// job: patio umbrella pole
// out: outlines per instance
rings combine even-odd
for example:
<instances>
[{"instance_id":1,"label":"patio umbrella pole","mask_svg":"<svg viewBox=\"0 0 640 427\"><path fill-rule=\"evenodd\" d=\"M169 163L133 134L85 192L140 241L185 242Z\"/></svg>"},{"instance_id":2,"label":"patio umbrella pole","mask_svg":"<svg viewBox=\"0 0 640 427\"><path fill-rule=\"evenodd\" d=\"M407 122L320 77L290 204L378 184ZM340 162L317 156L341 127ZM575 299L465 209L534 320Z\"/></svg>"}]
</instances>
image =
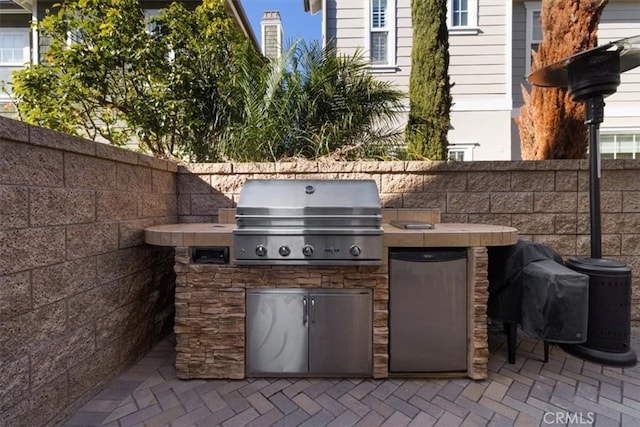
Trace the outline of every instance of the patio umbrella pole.
<instances>
[{"instance_id":1,"label":"patio umbrella pole","mask_svg":"<svg viewBox=\"0 0 640 427\"><path fill-rule=\"evenodd\" d=\"M602 258L601 245L601 214L600 191L601 159L599 145L599 127L603 120L604 116L604 101L602 96L589 97L585 102L585 113L586 119L585 123L589 126L590 179L590 232L591 258Z\"/></svg>"}]
</instances>

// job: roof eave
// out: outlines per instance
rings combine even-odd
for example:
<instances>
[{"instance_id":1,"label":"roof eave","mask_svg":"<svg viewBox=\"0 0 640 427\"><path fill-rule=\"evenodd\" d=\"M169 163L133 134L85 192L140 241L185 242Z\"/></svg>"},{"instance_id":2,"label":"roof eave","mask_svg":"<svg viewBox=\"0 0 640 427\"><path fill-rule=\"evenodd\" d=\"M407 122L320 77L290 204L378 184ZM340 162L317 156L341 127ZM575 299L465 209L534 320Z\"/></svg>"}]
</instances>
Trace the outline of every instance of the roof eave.
<instances>
[{"instance_id":1,"label":"roof eave","mask_svg":"<svg viewBox=\"0 0 640 427\"><path fill-rule=\"evenodd\" d=\"M256 51L260 52L260 45L253 31L249 20L239 0L225 0L225 4L227 9L243 32L251 41Z\"/></svg>"},{"instance_id":2,"label":"roof eave","mask_svg":"<svg viewBox=\"0 0 640 427\"><path fill-rule=\"evenodd\" d=\"M303 3L304 11L309 13L314 14L322 10L322 0L303 0Z\"/></svg>"}]
</instances>

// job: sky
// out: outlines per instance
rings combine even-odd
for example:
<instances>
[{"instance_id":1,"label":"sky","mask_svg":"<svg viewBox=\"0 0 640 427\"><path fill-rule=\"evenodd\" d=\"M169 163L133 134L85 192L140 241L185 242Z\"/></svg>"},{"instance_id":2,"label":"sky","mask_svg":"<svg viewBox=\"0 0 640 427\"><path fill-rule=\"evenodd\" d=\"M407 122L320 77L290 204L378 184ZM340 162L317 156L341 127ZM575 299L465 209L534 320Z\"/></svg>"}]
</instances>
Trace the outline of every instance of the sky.
<instances>
[{"instance_id":1,"label":"sky","mask_svg":"<svg viewBox=\"0 0 640 427\"><path fill-rule=\"evenodd\" d=\"M304 11L303 0L241 0L241 3L251 24L254 33L259 43L261 36L260 22L263 12L269 10L274 10L279 12L281 17L284 34L284 45L287 46L292 41L299 37L303 37L307 43L316 40L321 41L321 12L312 15Z\"/></svg>"}]
</instances>

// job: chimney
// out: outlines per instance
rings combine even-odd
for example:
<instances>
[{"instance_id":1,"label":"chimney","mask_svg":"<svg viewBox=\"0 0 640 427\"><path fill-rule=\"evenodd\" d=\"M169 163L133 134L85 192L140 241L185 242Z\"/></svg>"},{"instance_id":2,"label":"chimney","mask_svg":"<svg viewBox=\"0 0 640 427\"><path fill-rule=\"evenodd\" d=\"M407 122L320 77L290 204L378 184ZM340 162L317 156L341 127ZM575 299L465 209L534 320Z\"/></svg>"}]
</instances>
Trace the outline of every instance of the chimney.
<instances>
[{"instance_id":1,"label":"chimney","mask_svg":"<svg viewBox=\"0 0 640 427\"><path fill-rule=\"evenodd\" d=\"M280 58L282 56L283 34L283 29L279 11L265 11L261 20L262 50L263 55L272 60Z\"/></svg>"}]
</instances>

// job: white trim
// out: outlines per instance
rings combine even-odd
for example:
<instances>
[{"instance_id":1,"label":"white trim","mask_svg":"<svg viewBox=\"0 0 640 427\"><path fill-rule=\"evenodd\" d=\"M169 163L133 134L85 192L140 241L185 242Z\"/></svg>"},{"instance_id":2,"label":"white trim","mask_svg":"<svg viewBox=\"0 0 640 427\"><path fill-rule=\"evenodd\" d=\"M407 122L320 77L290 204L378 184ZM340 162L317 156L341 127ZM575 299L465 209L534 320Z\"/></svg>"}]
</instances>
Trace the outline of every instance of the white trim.
<instances>
[{"instance_id":1,"label":"white trim","mask_svg":"<svg viewBox=\"0 0 640 427\"><path fill-rule=\"evenodd\" d=\"M512 105L511 100L505 97L490 99L485 98L469 99L457 101L454 96L452 101L451 110L452 111L512 111Z\"/></svg>"},{"instance_id":2,"label":"white trim","mask_svg":"<svg viewBox=\"0 0 640 427\"><path fill-rule=\"evenodd\" d=\"M322 5L321 26L321 43L323 48L326 47L328 41L327 40L326 28L327 22L327 15L326 0L322 0Z\"/></svg>"},{"instance_id":3,"label":"white trim","mask_svg":"<svg viewBox=\"0 0 640 427\"><path fill-rule=\"evenodd\" d=\"M640 127L637 126L635 127L630 126L626 127L616 126L609 128L601 128L600 131L601 135L610 135L612 134L617 135L640 134Z\"/></svg>"},{"instance_id":4,"label":"white trim","mask_svg":"<svg viewBox=\"0 0 640 427\"><path fill-rule=\"evenodd\" d=\"M5 10L0 10L0 15L19 14L31 14L31 12L29 10L25 9L3 9Z\"/></svg>"},{"instance_id":5,"label":"white trim","mask_svg":"<svg viewBox=\"0 0 640 427\"><path fill-rule=\"evenodd\" d=\"M31 64L39 64L39 33L37 28L38 18L38 5L37 1L34 1L32 9L31 37Z\"/></svg>"},{"instance_id":6,"label":"white trim","mask_svg":"<svg viewBox=\"0 0 640 427\"><path fill-rule=\"evenodd\" d=\"M536 12L541 12L541 2L533 1L524 1L526 21L525 24L525 76L529 75L531 71L531 66L530 62L531 56L531 46L533 42L533 14Z\"/></svg>"},{"instance_id":7,"label":"white trim","mask_svg":"<svg viewBox=\"0 0 640 427\"><path fill-rule=\"evenodd\" d=\"M447 151L447 156L448 158L451 151L461 152L463 153L463 157L462 161L473 161L473 156L474 148L480 146L480 144L476 142L453 142L448 144Z\"/></svg>"},{"instance_id":8,"label":"white trim","mask_svg":"<svg viewBox=\"0 0 640 427\"><path fill-rule=\"evenodd\" d=\"M480 31L478 24L478 0L468 0L467 6L468 8L467 25L461 26L463 25L454 26L451 12L453 9L453 0L447 0L447 26L451 34L478 34Z\"/></svg>"},{"instance_id":9,"label":"white trim","mask_svg":"<svg viewBox=\"0 0 640 427\"><path fill-rule=\"evenodd\" d=\"M605 104L604 115L605 119L608 117L635 117L640 119L640 105L631 107L615 106L609 106Z\"/></svg>"},{"instance_id":10,"label":"white trim","mask_svg":"<svg viewBox=\"0 0 640 427\"><path fill-rule=\"evenodd\" d=\"M387 44L387 64L372 64L372 68L378 69L382 72L388 73L395 72L396 64L396 53L397 33L396 10L397 4L396 0L387 0L386 31L388 35ZM371 33L373 32L371 26L372 14L371 2L374 0L365 0L364 11L364 51L367 58L371 59L370 50Z\"/></svg>"},{"instance_id":11,"label":"white trim","mask_svg":"<svg viewBox=\"0 0 640 427\"><path fill-rule=\"evenodd\" d=\"M513 102L513 2L509 1L506 4L506 9L505 16L506 14L505 49L505 59L506 91L505 95L510 105L509 109L512 108Z\"/></svg>"},{"instance_id":12,"label":"white trim","mask_svg":"<svg viewBox=\"0 0 640 427\"><path fill-rule=\"evenodd\" d=\"M448 28L449 35L457 36L458 35L477 35L481 32L479 27L451 27L453 28Z\"/></svg>"},{"instance_id":13,"label":"white trim","mask_svg":"<svg viewBox=\"0 0 640 427\"><path fill-rule=\"evenodd\" d=\"M30 12L33 6L34 0L13 0L12 2L22 8L25 9Z\"/></svg>"},{"instance_id":14,"label":"white trim","mask_svg":"<svg viewBox=\"0 0 640 427\"><path fill-rule=\"evenodd\" d=\"M383 74L394 73L400 70L399 69L398 67L394 65L381 65L373 64L368 67L369 72L373 74Z\"/></svg>"}]
</instances>

